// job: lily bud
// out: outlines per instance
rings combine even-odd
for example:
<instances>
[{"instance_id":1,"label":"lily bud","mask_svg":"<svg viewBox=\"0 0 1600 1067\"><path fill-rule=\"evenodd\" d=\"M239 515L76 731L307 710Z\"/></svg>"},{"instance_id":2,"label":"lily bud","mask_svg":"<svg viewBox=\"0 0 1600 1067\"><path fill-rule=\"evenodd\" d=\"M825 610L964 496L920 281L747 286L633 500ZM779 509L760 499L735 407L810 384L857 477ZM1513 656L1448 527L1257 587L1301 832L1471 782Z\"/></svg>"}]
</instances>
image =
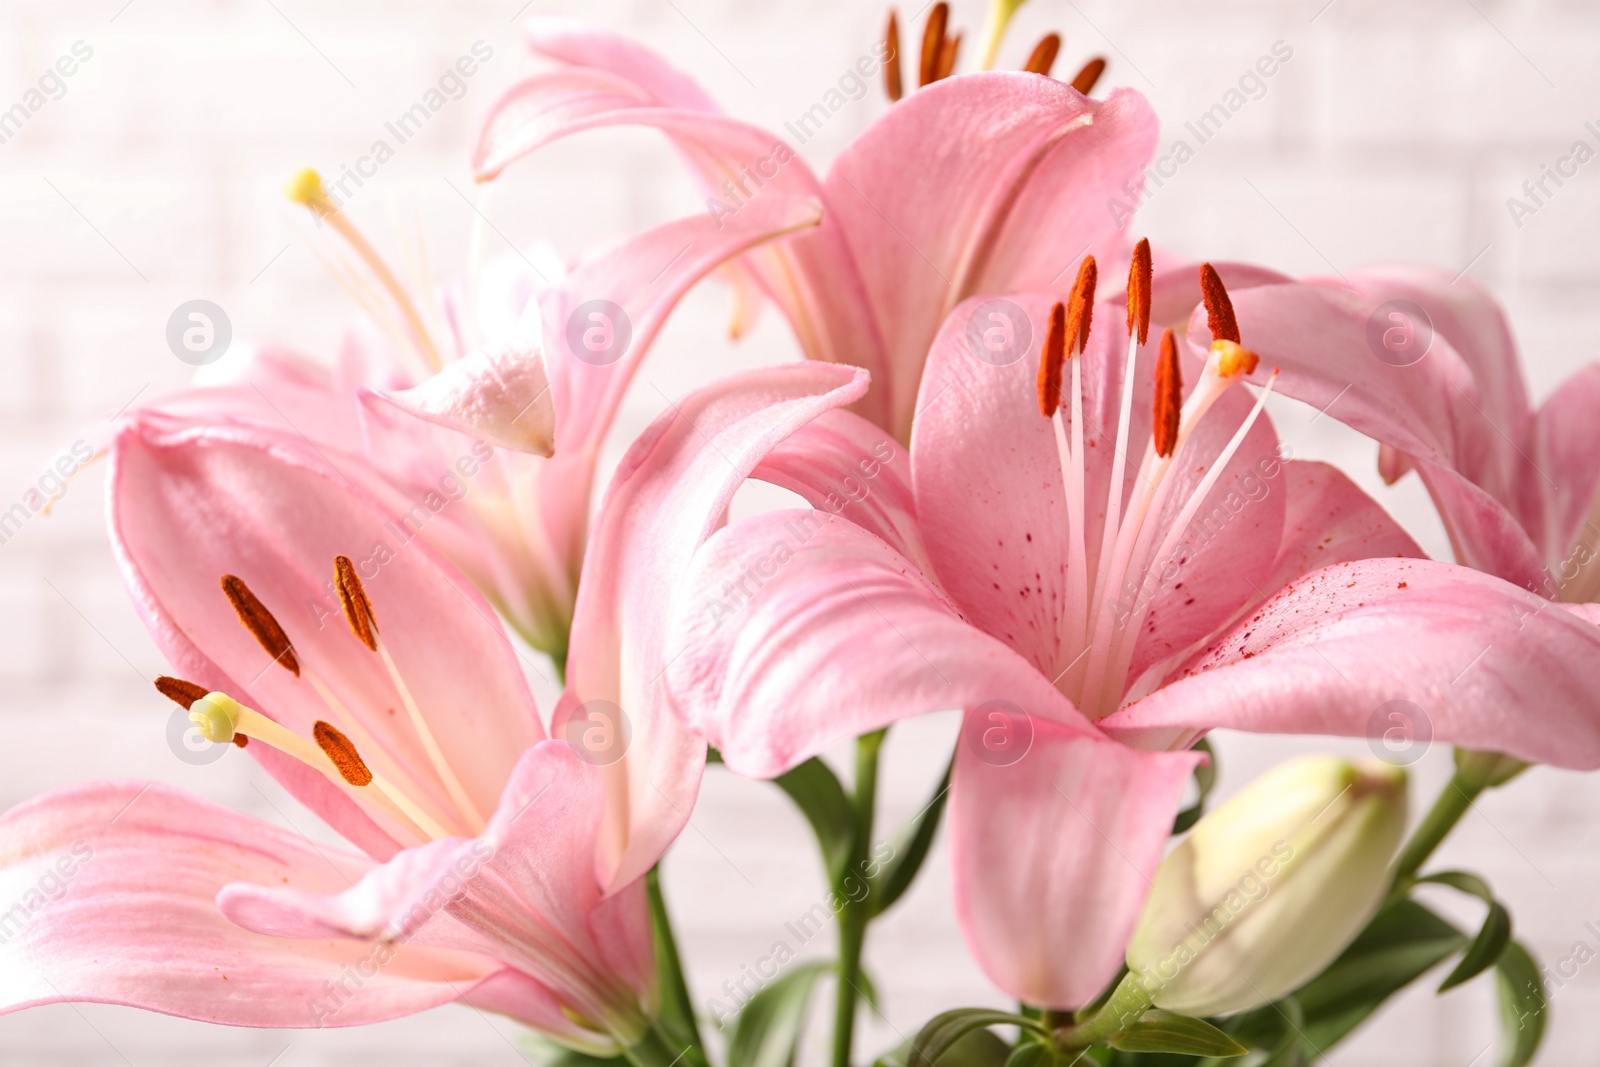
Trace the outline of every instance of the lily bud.
<instances>
[{"instance_id":1,"label":"lily bud","mask_svg":"<svg viewBox=\"0 0 1600 1067\"><path fill-rule=\"evenodd\" d=\"M1156 1006L1190 1015L1218 1015L1260 1006L1282 997L1322 971L1352 941L1379 908L1389 885L1388 871L1406 822L1406 774L1401 768L1371 761L1358 763L1329 755L1288 761L1264 775L1197 823L1190 835L1163 860L1127 951L1127 965Z\"/></svg>"}]
</instances>

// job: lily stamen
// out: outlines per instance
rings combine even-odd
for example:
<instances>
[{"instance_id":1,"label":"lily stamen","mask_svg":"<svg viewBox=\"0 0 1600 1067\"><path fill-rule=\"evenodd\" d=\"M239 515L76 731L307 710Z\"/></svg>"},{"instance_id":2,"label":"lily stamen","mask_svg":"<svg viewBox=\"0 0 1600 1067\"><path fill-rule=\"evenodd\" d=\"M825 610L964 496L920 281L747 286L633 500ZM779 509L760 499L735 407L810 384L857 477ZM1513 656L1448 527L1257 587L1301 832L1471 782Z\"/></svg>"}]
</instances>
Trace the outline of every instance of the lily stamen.
<instances>
[{"instance_id":1,"label":"lily stamen","mask_svg":"<svg viewBox=\"0 0 1600 1067\"><path fill-rule=\"evenodd\" d=\"M1048 76L1058 55L1061 44L1060 34L1048 33L1037 42L1023 68L1024 71Z\"/></svg>"},{"instance_id":2,"label":"lily stamen","mask_svg":"<svg viewBox=\"0 0 1600 1067\"><path fill-rule=\"evenodd\" d=\"M1094 57L1079 70L1070 83L1075 90L1086 96L1090 93L1102 75L1107 65L1106 60L1102 57Z\"/></svg>"},{"instance_id":3,"label":"lily stamen","mask_svg":"<svg viewBox=\"0 0 1600 1067\"><path fill-rule=\"evenodd\" d=\"M308 208L343 238L364 265L369 269L402 317L413 344L422 357L426 366L435 372L443 367L443 359L415 304L406 288L371 244L327 194L319 174L313 168L305 168L292 179L286 192L292 201Z\"/></svg>"},{"instance_id":4,"label":"lily stamen","mask_svg":"<svg viewBox=\"0 0 1600 1067\"><path fill-rule=\"evenodd\" d=\"M397 692L433 768L459 811L472 820L476 829L486 825L486 820L463 786L442 750L388 649L380 639L370 600L351 560L342 555L335 558L336 584L351 631L370 649L378 654Z\"/></svg>"},{"instance_id":5,"label":"lily stamen","mask_svg":"<svg viewBox=\"0 0 1600 1067\"><path fill-rule=\"evenodd\" d=\"M274 662L311 685L331 715L343 728L356 736L357 742L364 750L387 755L387 750L362 725L319 676L301 663L285 630L272 613L239 576L229 574L223 576L220 584L243 624ZM407 792L421 793L405 774L398 761L389 760L389 769L392 776L402 783ZM204 694L204 690L187 694L190 703ZM431 816L436 824L440 821L436 816ZM177 698L163 689L170 697Z\"/></svg>"},{"instance_id":6,"label":"lily stamen","mask_svg":"<svg viewBox=\"0 0 1600 1067\"><path fill-rule=\"evenodd\" d=\"M891 7L885 34L885 52L884 65L886 93L891 102L898 102L903 96L902 74L899 53L899 30L896 11Z\"/></svg>"},{"instance_id":7,"label":"lily stamen","mask_svg":"<svg viewBox=\"0 0 1600 1067\"><path fill-rule=\"evenodd\" d=\"M1057 661L1065 664L1055 682L1092 718L1116 710L1107 702L1123 694L1135 639L1156 592L1142 586L1128 598L1122 594L1130 575L1142 575L1176 549L1193 518L1258 419L1276 379L1270 381L1221 453L1209 464L1198 485L1186 493L1174 522L1148 522L1165 511L1176 481L1170 478L1190 436L1221 396L1256 368L1258 358L1238 342L1237 323L1219 277L1209 266L1202 272L1202 289L1216 337L1199 380L1185 401L1177 337L1169 328L1162 333L1152 399L1152 428L1127 506L1123 502L1134 383L1139 349L1148 339L1152 297L1152 273L1148 241L1140 241L1130 262L1127 314L1128 345L1105 509L1106 516L1093 575L1087 564L1082 359L1073 360L1069 417L1062 410L1063 369L1070 356L1084 354L1096 276L1092 258L1086 258L1068 303L1053 306L1038 375L1040 410L1053 422L1070 526Z\"/></svg>"},{"instance_id":8,"label":"lily stamen","mask_svg":"<svg viewBox=\"0 0 1600 1067\"><path fill-rule=\"evenodd\" d=\"M221 692L209 692L189 705L189 718L204 738L214 743L234 742L241 735L258 740L316 770L329 779L358 791L355 795L374 804L401 825L432 841L452 835L400 790L381 777L369 772L350 741L329 724L319 720L313 728L316 744ZM323 744L324 738L335 735L342 740L344 760L335 759ZM365 773L365 781L353 770L358 765ZM178 679L170 679L186 688L194 685Z\"/></svg>"},{"instance_id":9,"label":"lily stamen","mask_svg":"<svg viewBox=\"0 0 1600 1067\"><path fill-rule=\"evenodd\" d=\"M948 4L941 0L931 10L925 25L920 58L918 86L923 88L937 79L937 69L942 55L944 35L949 13Z\"/></svg>"}]
</instances>

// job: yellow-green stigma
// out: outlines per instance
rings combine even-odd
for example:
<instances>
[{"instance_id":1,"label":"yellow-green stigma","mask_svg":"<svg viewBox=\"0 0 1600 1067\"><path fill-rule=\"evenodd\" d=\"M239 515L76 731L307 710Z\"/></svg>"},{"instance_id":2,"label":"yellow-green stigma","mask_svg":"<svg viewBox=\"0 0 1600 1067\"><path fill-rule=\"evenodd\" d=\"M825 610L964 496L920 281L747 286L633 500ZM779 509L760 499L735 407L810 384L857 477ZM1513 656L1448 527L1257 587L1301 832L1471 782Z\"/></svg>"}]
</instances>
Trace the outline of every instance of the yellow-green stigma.
<instances>
[{"instance_id":1,"label":"yellow-green stigma","mask_svg":"<svg viewBox=\"0 0 1600 1067\"><path fill-rule=\"evenodd\" d=\"M204 738L214 743L228 743L234 740L237 722L243 709L235 700L221 692L210 692L193 703L189 709L189 718Z\"/></svg>"}]
</instances>

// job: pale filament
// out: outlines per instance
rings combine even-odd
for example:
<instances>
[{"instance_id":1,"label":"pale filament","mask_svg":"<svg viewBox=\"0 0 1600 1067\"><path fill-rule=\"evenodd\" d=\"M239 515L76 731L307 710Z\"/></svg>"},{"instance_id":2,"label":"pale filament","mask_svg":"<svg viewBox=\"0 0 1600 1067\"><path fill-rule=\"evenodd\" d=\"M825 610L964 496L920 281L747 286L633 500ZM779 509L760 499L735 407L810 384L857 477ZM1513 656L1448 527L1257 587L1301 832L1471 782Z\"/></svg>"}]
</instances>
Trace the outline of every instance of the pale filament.
<instances>
[{"instance_id":1,"label":"pale filament","mask_svg":"<svg viewBox=\"0 0 1600 1067\"><path fill-rule=\"evenodd\" d=\"M1071 531L1061 657L1070 662L1056 683L1093 719L1109 714L1119 704L1138 633L1153 598L1137 593L1131 605L1123 605L1120 592L1130 574L1142 574L1149 565L1175 549L1191 521L1258 418L1273 383L1269 383L1246 418L1197 486L1185 498L1173 524L1152 521L1165 510L1177 480L1169 478L1196 426L1240 375L1220 375L1214 353L1181 410L1173 450L1165 457L1157 456L1153 443L1147 443L1126 508L1123 499L1127 463L1125 448L1130 427L1138 342L1130 336L1106 506L1106 523L1093 576L1087 566L1081 376L1078 359L1073 360L1072 413L1074 428L1069 445L1059 410L1054 420ZM1153 543L1165 533L1152 556ZM1121 624L1122 607L1130 608Z\"/></svg>"},{"instance_id":2,"label":"pale filament","mask_svg":"<svg viewBox=\"0 0 1600 1067\"><path fill-rule=\"evenodd\" d=\"M215 724L217 716L195 711L201 701L192 707L190 717L210 741L227 744L237 734L242 734L253 743L263 743L284 753L318 771L358 802L369 802L403 826L414 826L426 840L453 836L435 821L403 792L385 779L374 773L368 786L357 786L346 780L338 767L320 747L253 709L241 705L222 694L211 694L203 700L227 705L227 729L219 733Z\"/></svg>"},{"instance_id":3,"label":"pale filament","mask_svg":"<svg viewBox=\"0 0 1600 1067\"><path fill-rule=\"evenodd\" d=\"M308 668L302 667L301 675L317 693L328 710L335 725L349 735L369 765L375 755L381 756L386 766L387 776L395 788L406 796L410 806L426 813L429 823L438 828L450 820L432 804L424 803L426 795L404 770L402 761L396 759L386 746L381 743L344 704L324 681ZM428 834L432 837L461 835L455 834Z\"/></svg>"},{"instance_id":4,"label":"pale filament","mask_svg":"<svg viewBox=\"0 0 1600 1067\"><path fill-rule=\"evenodd\" d=\"M383 641L374 634L377 651L397 691L432 765L460 812L471 820L475 831L481 829L487 821L467 793L444 754Z\"/></svg>"}]
</instances>

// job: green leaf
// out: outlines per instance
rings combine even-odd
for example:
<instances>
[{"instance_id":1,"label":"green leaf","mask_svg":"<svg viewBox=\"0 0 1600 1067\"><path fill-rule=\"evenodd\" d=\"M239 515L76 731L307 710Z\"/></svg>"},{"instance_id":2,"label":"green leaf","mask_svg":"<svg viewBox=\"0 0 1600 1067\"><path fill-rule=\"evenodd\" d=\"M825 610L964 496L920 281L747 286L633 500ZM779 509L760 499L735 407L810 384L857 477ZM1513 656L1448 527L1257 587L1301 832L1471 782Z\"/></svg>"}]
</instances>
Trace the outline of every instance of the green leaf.
<instances>
[{"instance_id":1,"label":"green leaf","mask_svg":"<svg viewBox=\"0 0 1600 1067\"><path fill-rule=\"evenodd\" d=\"M1249 1051L1219 1029L1203 1020L1160 1009L1152 1009L1144 1013L1138 1020L1110 1040L1111 1047L1123 1051L1179 1053L1204 1056L1225 1057L1244 1055Z\"/></svg>"},{"instance_id":2,"label":"green leaf","mask_svg":"<svg viewBox=\"0 0 1600 1067\"><path fill-rule=\"evenodd\" d=\"M1321 974L1294 993L1306 1017L1303 1029L1308 1054L1314 1057L1326 1052L1369 1016L1386 999L1465 946L1468 940L1458 929L1421 904L1403 898L1381 910L1357 939Z\"/></svg>"},{"instance_id":3,"label":"green leaf","mask_svg":"<svg viewBox=\"0 0 1600 1067\"><path fill-rule=\"evenodd\" d=\"M1438 988L1437 992L1443 993L1473 978L1495 964L1511 940L1512 924L1509 912L1497 901L1487 882L1477 875L1460 871L1447 871L1416 879L1417 884L1442 884L1476 897L1485 903L1488 909L1483 925L1455 968Z\"/></svg>"},{"instance_id":4,"label":"green leaf","mask_svg":"<svg viewBox=\"0 0 1600 1067\"><path fill-rule=\"evenodd\" d=\"M854 814L850 803L837 777L820 759L813 757L773 780L781 788L788 794L808 820L818 841L831 885L838 885L849 863L854 841Z\"/></svg>"},{"instance_id":5,"label":"green leaf","mask_svg":"<svg viewBox=\"0 0 1600 1067\"><path fill-rule=\"evenodd\" d=\"M1043 1044L1031 1043L1018 1046L1004 1062L1004 1067L1056 1067L1061 1062L1051 1047Z\"/></svg>"},{"instance_id":6,"label":"green leaf","mask_svg":"<svg viewBox=\"0 0 1600 1067\"><path fill-rule=\"evenodd\" d=\"M1547 1020L1547 1002L1542 976L1536 961L1520 942L1512 942L1502 954L1497 964L1497 981L1505 1046L1502 1050L1499 1067L1522 1067L1531 1062L1542 1040Z\"/></svg>"},{"instance_id":7,"label":"green leaf","mask_svg":"<svg viewBox=\"0 0 1600 1067\"><path fill-rule=\"evenodd\" d=\"M1304 1023L1304 1014L1295 998L1291 996L1249 1012L1234 1015L1221 1023L1221 1028L1236 1041L1256 1053L1264 1053L1266 1058L1251 1061L1255 1067L1300 1067L1305 1061L1306 1054L1301 1036ZM1222 1058L1211 1058L1199 1062L1198 1067L1223 1067L1229 1060Z\"/></svg>"},{"instance_id":8,"label":"green leaf","mask_svg":"<svg viewBox=\"0 0 1600 1067\"><path fill-rule=\"evenodd\" d=\"M791 1067L810 997L819 978L833 971L833 963L826 961L802 963L788 974L774 981L752 997L740 1012L728 1050L729 1062L751 1067Z\"/></svg>"},{"instance_id":9,"label":"green leaf","mask_svg":"<svg viewBox=\"0 0 1600 1067\"><path fill-rule=\"evenodd\" d=\"M1466 871L1445 871L1415 879L1415 884L1443 884L1475 897L1487 904L1493 903L1495 899L1493 892L1486 881L1479 876Z\"/></svg>"},{"instance_id":10,"label":"green leaf","mask_svg":"<svg viewBox=\"0 0 1600 1067\"><path fill-rule=\"evenodd\" d=\"M930 1067L935 1063L944 1064L941 1058L970 1032L998 1025L1010 1025L1041 1034L1048 1032L1039 1021L1024 1016L993 1009L963 1008L944 1012L930 1020L911 1041L903 1062L909 1067ZM885 1067L899 1067L886 1058Z\"/></svg>"},{"instance_id":11,"label":"green leaf","mask_svg":"<svg viewBox=\"0 0 1600 1067\"><path fill-rule=\"evenodd\" d=\"M1186 832L1203 816L1207 799L1216 782L1217 768L1216 756L1208 739L1203 739L1193 747L1193 751L1202 751L1210 758L1204 763L1195 767L1194 776L1199 793L1195 804L1177 814L1171 833L1175 835Z\"/></svg>"},{"instance_id":12,"label":"green leaf","mask_svg":"<svg viewBox=\"0 0 1600 1067\"><path fill-rule=\"evenodd\" d=\"M892 842L893 856L870 881L869 916L877 917L898 901L914 880L929 851L942 816L949 790L951 770L948 766L934 796L917 815L902 827Z\"/></svg>"},{"instance_id":13,"label":"green leaf","mask_svg":"<svg viewBox=\"0 0 1600 1067\"><path fill-rule=\"evenodd\" d=\"M944 1052L937 1062L937 1067L1005 1067L1013 1050L1008 1044L986 1029L976 1029L965 1034ZM907 1067L911 1053L911 1042L906 1042L876 1060L874 1067ZM1053 1061L1045 1060L1040 1064L1048 1064Z\"/></svg>"},{"instance_id":14,"label":"green leaf","mask_svg":"<svg viewBox=\"0 0 1600 1067\"><path fill-rule=\"evenodd\" d=\"M1491 903L1483 925L1456 967L1437 989L1441 994L1475 977L1496 963L1511 942L1512 924L1509 912L1496 900Z\"/></svg>"}]
</instances>

